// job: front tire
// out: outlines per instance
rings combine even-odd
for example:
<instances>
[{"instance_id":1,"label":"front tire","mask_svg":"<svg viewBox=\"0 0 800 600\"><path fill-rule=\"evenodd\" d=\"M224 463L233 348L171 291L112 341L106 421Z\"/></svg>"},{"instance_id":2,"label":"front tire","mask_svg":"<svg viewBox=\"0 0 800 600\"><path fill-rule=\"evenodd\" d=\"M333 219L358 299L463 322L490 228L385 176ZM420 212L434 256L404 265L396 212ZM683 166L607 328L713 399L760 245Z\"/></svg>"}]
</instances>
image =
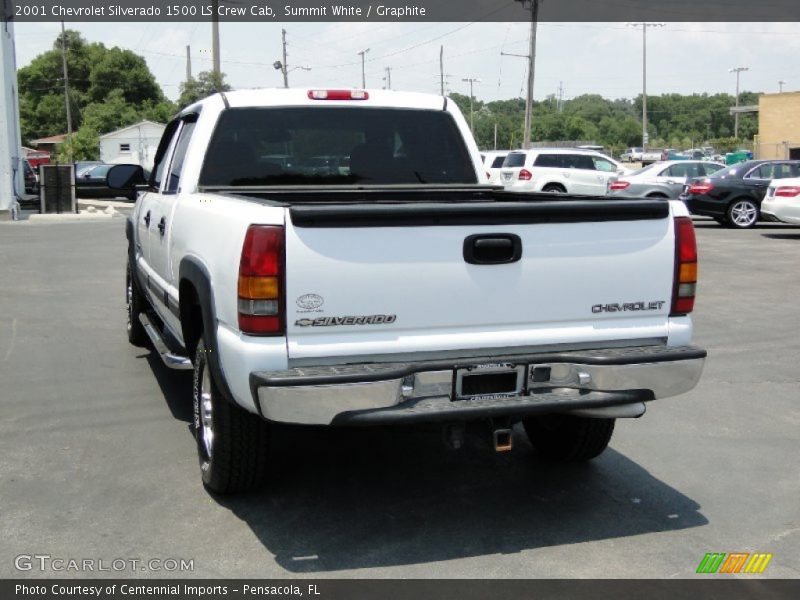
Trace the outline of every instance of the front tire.
<instances>
[{"instance_id":1,"label":"front tire","mask_svg":"<svg viewBox=\"0 0 800 600\"><path fill-rule=\"evenodd\" d=\"M759 209L754 201L746 199L737 199L730 204L726 213L727 221L732 227L741 229L752 228L758 220L759 216Z\"/></svg>"},{"instance_id":2,"label":"front tire","mask_svg":"<svg viewBox=\"0 0 800 600\"><path fill-rule=\"evenodd\" d=\"M599 456L607 447L613 434L615 419L599 419L560 414L553 414L523 419L523 426L534 449L542 456L548 459L561 462L584 462Z\"/></svg>"},{"instance_id":3,"label":"front tire","mask_svg":"<svg viewBox=\"0 0 800 600\"><path fill-rule=\"evenodd\" d=\"M133 274L131 264L129 259L126 270L126 299L127 321L126 327L128 339L130 343L137 346L141 346L145 345L147 339L147 335L139 319L140 314L145 310L146 304L146 300L141 292Z\"/></svg>"},{"instance_id":4,"label":"front tire","mask_svg":"<svg viewBox=\"0 0 800 600\"><path fill-rule=\"evenodd\" d=\"M208 363L208 350L202 337L197 344L194 364L193 397L194 432L196 441L203 484L207 489L220 494L226 494L254 490L262 487L266 479L269 444L269 425L263 420L224 398L220 392Z\"/></svg>"}]
</instances>

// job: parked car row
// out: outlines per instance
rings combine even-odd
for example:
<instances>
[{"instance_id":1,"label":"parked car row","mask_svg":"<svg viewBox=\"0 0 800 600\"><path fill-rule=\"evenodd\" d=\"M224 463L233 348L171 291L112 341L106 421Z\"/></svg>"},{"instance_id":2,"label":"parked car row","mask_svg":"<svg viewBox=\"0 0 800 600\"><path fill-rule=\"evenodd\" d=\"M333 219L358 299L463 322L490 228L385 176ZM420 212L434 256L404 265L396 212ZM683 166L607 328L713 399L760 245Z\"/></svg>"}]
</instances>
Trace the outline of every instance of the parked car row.
<instances>
[{"instance_id":1,"label":"parked car row","mask_svg":"<svg viewBox=\"0 0 800 600\"><path fill-rule=\"evenodd\" d=\"M484 152L484 166L489 182L513 191L557 193L575 195L605 195L610 198L657 198L682 200L692 214L712 217L722 225L738 228L751 228L760 220L800 224L800 160L752 160L729 165L717 161L678 159L653 163L633 172L627 171L623 165L596 151L571 148L540 149Z\"/></svg>"}]
</instances>

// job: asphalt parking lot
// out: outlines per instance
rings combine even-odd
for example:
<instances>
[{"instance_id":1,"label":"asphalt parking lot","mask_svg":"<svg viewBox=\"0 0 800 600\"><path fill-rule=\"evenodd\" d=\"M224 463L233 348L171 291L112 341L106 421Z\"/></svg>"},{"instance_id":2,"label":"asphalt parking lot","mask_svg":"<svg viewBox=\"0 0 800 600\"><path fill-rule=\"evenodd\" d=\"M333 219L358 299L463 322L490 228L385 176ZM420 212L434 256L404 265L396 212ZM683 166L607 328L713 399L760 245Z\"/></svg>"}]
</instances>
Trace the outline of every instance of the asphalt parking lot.
<instances>
[{"instance_id":1,"label":"asphalt parking lot","mask_svg":"<svg viewBox=\"0 0 800 600\"><path fill-rule=\"evenodd\" d=\"M16 570L16 556L42 554L68 559L193 559L193 572L124 571L110 575L224 577L405 577L470 578L585 577L690 578L706 552L773 552L765 577L800 577L800 366L800 228L768 224L746 231L726 230L709 221L697 221L701 275L695 316L696 342L710 351L704 376L693 393L652 403L643 419L619 421L609 450L590 465L561 467L539 460L520 434L514 452L495 455L476 430L460 452L444 448L438 428L339 430L282 427L275 432L271 490L232 498L213 497L202 488L190 426L190 374L169 371L147 350L126 343L123 288L125 255L124 220L118 217L97 222L0 224L0 535L0 577L57 576L64 573Z\"/></svg>"}]
</instances>

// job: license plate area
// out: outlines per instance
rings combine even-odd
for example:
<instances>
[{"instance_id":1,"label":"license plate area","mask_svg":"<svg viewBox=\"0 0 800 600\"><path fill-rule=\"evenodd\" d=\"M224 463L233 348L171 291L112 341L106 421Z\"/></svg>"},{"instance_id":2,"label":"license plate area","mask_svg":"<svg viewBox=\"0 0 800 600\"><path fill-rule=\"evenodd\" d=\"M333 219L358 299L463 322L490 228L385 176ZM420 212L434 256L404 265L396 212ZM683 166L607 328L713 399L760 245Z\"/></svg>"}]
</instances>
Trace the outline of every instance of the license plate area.
<instances>
[{"instance_id":1,"label":"license plate area","mask_svg":"<svg viewBox=\"0 0 800 600\"><path fill-rule=\"evenodd\" d=\"M524 393L525 375L525 365L520 366L509 364L491 364L487 365L480 365L456 370L454 397L458 400L464 400L482 398L499 398L519 396Z\"/></svg>"}]
</instances>

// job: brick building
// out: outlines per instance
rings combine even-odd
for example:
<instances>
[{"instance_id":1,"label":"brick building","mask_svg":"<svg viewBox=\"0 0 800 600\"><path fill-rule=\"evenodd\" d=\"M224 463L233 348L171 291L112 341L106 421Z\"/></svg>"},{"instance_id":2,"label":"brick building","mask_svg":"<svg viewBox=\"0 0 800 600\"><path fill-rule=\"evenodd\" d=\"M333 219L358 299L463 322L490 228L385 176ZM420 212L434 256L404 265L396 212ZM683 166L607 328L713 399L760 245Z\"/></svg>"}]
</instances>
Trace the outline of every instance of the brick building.
<instances>
[{"instance_id":1,"label":"brick building","mask_svg":"<svg viewBox=\"0 0 800 600\"><path fill-rule=\"evenodd\" d=\"M763 94L759 97L758 112L759 127L754 146L755 156L761 159L800 159L800 91L794 92Z\"/></svg>"}]
</instances>

